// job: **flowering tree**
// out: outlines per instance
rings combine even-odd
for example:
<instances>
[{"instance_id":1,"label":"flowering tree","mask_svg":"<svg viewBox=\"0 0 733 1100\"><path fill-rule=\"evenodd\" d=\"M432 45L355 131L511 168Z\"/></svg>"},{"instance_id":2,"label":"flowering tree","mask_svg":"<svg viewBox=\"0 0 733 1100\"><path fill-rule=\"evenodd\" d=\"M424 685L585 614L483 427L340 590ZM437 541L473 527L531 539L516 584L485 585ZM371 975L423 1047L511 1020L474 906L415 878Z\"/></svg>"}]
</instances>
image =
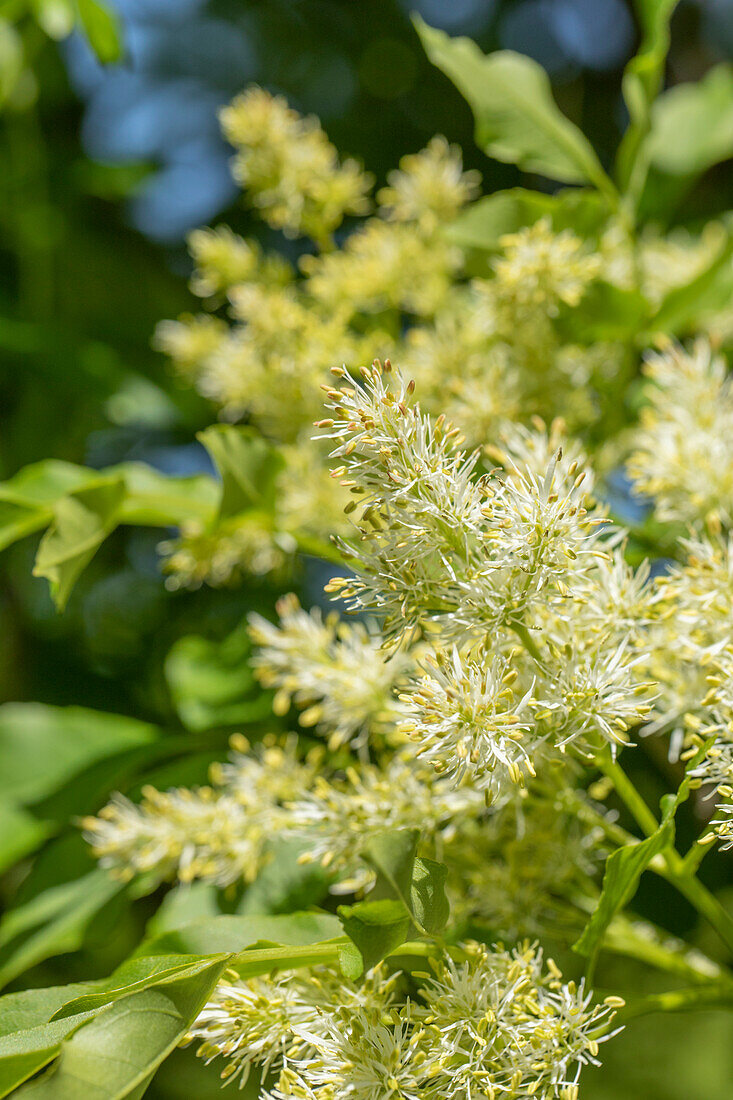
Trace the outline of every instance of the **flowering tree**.
<instances>
[{"instance_id":1,"label":"flowering tree","mask_svg":"<svg viewBox=\"0 0 733 1100\"><path fill-rule=\"evenodd\" d=\"M247 574L295 584L303 554L329 562L332 614L283 596L273 620L254 613L213 661L221 677L246 659L267 696L234 710L243 727L206 787L144 788L135 799L118 792L80 824L98 864L72 903L89 917L119 890L145 894L171 884L155 927L111 978L4 997L11 1025L0 1044L1 1089L33 1097L140 1096L174 1045L195 1042L203 1060L219 1060L223 1081L254 1082L262 1098L449 1100L577 1100L582 1067L598 1064L600 1044L642 1013L733 1003L733 919L696 873L707 852L733 847L732 408L724 351L730 342L733 241L725 215L696 232L659 230L658 178L689 181L733 152L727 132L707 124L711 111L733 116L733 92L727 70L660 94L672 2L640 4L646 37L624 80L630 122L611 179L582 133L556 108L542 69L510 51L483 56L473 43L417 25L427 53L468 98L485 152L564 186L551 194L519 188L479 198L479 180L441 136L404 160L374 197L372 179L352 160L341 160L318 124L258 87L244 92L221 115L245 197L272 228L309 242L297 267L222 227L190 237L201 313L161 323L155 339L181 377L217 405L221 422L200 434L220 476L176 480L134 463L99 472L50 461L23 471L1 487L3 543L44 528L36 563L61 606L102 541L122 522L176 528L160 547L168 587L228 586ZM721 961L634 917L633 898L645 870L668 881L721 940ZM600 954L622 954L673 978L673 989L645 997L592 993ZM657 811L631 781L626 761L660 748L671 784ZM37 932L5 960L6 978L70 942ZM675 843L675 815L694 797L701 834L685 853ZM212 714L190 686L178 696L183 724L200 731ZM20 908L7 918L21 931L65 915L57 894L39 915ZM611 489L623 471L638 499L619 504ZM243 679L227 703L242 704L252 682ZM548 949L577 974L566 981Z\"/></svg>"}]
</instances>

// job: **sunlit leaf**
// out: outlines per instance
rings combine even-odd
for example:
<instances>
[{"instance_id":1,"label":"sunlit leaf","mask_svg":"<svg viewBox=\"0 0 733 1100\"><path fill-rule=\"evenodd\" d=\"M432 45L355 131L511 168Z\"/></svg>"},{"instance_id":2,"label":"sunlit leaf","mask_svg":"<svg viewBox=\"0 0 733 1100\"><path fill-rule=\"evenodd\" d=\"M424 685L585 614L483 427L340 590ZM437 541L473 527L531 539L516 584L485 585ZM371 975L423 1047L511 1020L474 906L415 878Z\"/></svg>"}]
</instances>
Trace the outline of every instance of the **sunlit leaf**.
<instances>
[{"instance_id":1,"label":"sunlit leaf","mask_svg":"<svg viewBox=\"0 0 733 1100\"><path fill-rule=\"evenodd\" d=\"M47 1072L21 1088L17 1094L25 1100L76 1100L82 1093L87 1100L122 1100L140 1096L158 1066L180 1041L207 1000L228 961L228 956L216 956L191 965L179 976L162 980L142 991L129 993L103 1008L74 1032L62 1040L57 1058Z\"/></svg>"},{"instance_id":2,"label":"sunlit leaf","mask_svg":"<svg viewBox=\"0 0 733 1100\"><path fill-rule=\"evenodd\" d=\"M655 167L670 174L685 176L702 173L713 165L733 156L733 65L722 63L712 68L700 81L676 85L657 99L651 110L651 131L648 139L650 158Z\"/></svg>"},{"instance_id":3,"label":"sunlit leaf","mask_svg":"<svg viewBox=\"0 0 733 1100\"><path fill-rule=\"evenodd\" d=\"M585 240L597 233L609 214L596 192L586 189L564 189L553 195L521 188L514 188L487 196L470 205L444 230L448 239L466 249L483 249L492 251L498 248L501 237L532 225L542 218L548 218L555 232L570 228Z\"/></svg>"},{"instance_id":4,"label":"sunlit leaf","mask_svg":"<svg viewBox=\"0 0 733 1100\"><path fill-rule=\"evenodd\" d=\"M664 66L670 43L670 19L679 0L635 0L635 5L642 28L642 41L639 53L628 63L623 77L622 88L631 121L618 150L616 169L619 185L623 190L630 186L637 194L641 192L649 161L649 152L644 143L649 130L651 105L660 90L664 74Z\"/></svg>"},{"instance_id":5,"label":"sunlit leaf","mask_svg":"<svg viewBox=\"0 0 733 1100\"><path fill-rule=\"evenodd\" d=\"M415 856L420 835L417 829L386 830L375 834L362 849L362 858L377 871L378 877L375 893L383 894L386 887L401 901L412 920L421 931L432 934L442 931L448 919L449 909L444 887L447 870L442 864Z\"/></svg>"},{"instance_id":6,"label":"sunlit leaf","mask_svg":"<svg viewBox=\"0 0 733 1100\"><path fill-rule=\"evenodd\" d=\"M99 60L104 64L110 64L121 60L123 53L123 47L120 21L114 8L102 0L76 0L79 20L89 44Z\"/></svg>"},{"instance_id":7,"label":"sunlit leaf","mask_svg":"<svg viewBox=\"0 0 733 1100\"><path fill-rule=\"evenodd\" d=\"M219 519L225 519L251 509L270 509L274 503L275 479L283 461L279 453L251 428L226 425L214 425L197 434L199 439L209 452L219 471L222 481L221 498L219 508Z\"/></svg>"},{"instance_id":8,"label":"sunlit leaf","mask_svg":"<svg viewBox=\"0 0 733 1100\"><path fill-rule=\"evenodd\" d=\"M447 75L470 104L476 120L476 142L489 155L499 160L515 164L525 171L540 174L566 183L591 184L608 193L610 184L591 145L580 130L560 112L552 96L550 82L544 69L534 60L511 51L498 51L487 56L469 38L451 38L443 32L430 27L417 16L413 19L429 59Z\"/></svg>"},{"instance_id":9,"label":"sunlit leaf","mask_svg":"<svg viewBox=\"0 0 733 1100\"><path fill-rule=\"evenodd\" d=\"M100 479L96 484L83 488L56 501L53 510L53 522L41 541L34 568L34 575L48 578L55 602L60 609L64 608L77 578L91 560L102 543L119 522L119 509L125 493L124 480L119 475Z\"/></svg>"}]
</instances>

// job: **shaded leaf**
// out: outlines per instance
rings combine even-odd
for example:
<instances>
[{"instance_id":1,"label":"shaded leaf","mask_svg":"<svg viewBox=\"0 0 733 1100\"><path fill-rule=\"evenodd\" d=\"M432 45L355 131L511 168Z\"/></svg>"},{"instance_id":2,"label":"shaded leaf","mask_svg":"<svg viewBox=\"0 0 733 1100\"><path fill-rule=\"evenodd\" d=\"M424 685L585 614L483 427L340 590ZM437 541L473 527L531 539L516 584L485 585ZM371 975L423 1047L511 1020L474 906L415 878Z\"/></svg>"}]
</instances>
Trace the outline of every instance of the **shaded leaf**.
<instances>
[{"instance_id":1,"label":"shaded leaf","mask_svg":"<svg viewBox=\"0 0 733 1100\"><path fill-rule=\"evenodd\" d=\"M402 901L389 899L361 902L351 906L339 906L338 913L345 932L358 949L362 957L364 969L370 969L406 940L412 923L410 915ZM348 967L354 975L353 961L355 956L347 954L342 956L342 967L346 958Z\"/></svg>"},{"instance_id":2,"label":"shaded leaf","mask_svg":"<svg viewBox=\"0 0 733 1100\"><path fill-rule=\"evenodd\" d=\"M192 635L181 638L174 644L166 657L164 671L173 703L184 725L190 730L201 731L217 726L238 725L267 717L271 712L270 702L256 683L248 660L251 644L245 623L221 642L214 642L200 636Z\"/></svg>"},{"instance_id":3,"label":"shaded leaf","mask_svg":"<svg viewBox=\"0 0 733 1100\"><path fill-rule=\"evenodd\" d=\"M637 290L621 288L598 279L589 286L577 306L561 305L555 324L562 338L568 342L591 344L601 341L635 341L648 323L651 308L647 299Z\"/></svg>"},{"instance_id":4,"label":"shaded leaf","mask_svg":"<svg viewBox=\"0 0 733 1100\"><path fill-rule=\"evenodd\" d=\"M160 732L153 726L125 716L115 715L80 707L56 707L39 703L8 703L0 706L0 797L12 803L27 805L36 802L57 790L69 779L93 763L126 750L150 744L158 738Z\"/></svg>"},{"instance_id":5,"label":"shaded leaf","mask_svg":"<svg viewBox=\"0 0 733 1100\"><path fill-rule=\"evenodd\" d=\"M210 918L222 915L218 902L219 892L217 886L204 882L193 882L176 886L167 893L158 909L146 926L146 938L157 937L198 920Z\"/></svg>"},{"instance_id":6,"label":"shaded leaf","mask_svg":"<svg viewBox=\"0 0 733 1100\"><path fill-rule=\"evenodd\" d=\"M242 916L225 915L197 921L144 942L138 951L138 956L176 953L201 955L222 952L238 953L250 945L264 941L286 945L307 945L330 939L341 934L341 927L337 918L327 913L296 913L287 915Z\"/></svg>"},{"instance_id":7,"label":"shaded leaf","mask_svg":"<svg viewBox=\"0 0 733 1100\"><path fill-rule=\"evenodd\" d=\"M301 863L299 857L303 851L302 842L277 838L271 844L271 858L245 892L238 909L239 914L246 915L288 913L321 903L327 895L332 876L317 862Z\"/></svg>"},{"instance_id":8,"label":"shaded leaf","mask_svg":"<svg viewBox=\"0 0 733 1100\"><path fill-rule=\"evenodd\" d=\"M3 801L0 805L0 873L15 863L35 851L53 831L53 825L40 820L20 807Z\"/></svg>"},{"instance_id":9,"label":"shaded leaf","mask_svg":"<svg viewBox=\"0 0 733 1100\"><path fill-rule=\"evenodd\" d=\"M103 907L125 887L102 870L95 870L80 879L51 888L26 904L8 911L0 922L0 985L6 984L35 964L53 956L70 952L81 946L90 923Z\"/></svg>"},{"instance_id":10,"label":"shaded leaf","mask_svg":"<svg viewBox=\"0 0 733 1100\"><path fill-rule=\"evenodd\" d=\"M701 314L725 306L733 292L733 235L729 232L723 241L718 253L709 266L694 279L685 285L671 290L663 299L656 313L648 323L646 337L649 341L658 333L675 335L689 331Z\"/></svg>"}]
</instances>

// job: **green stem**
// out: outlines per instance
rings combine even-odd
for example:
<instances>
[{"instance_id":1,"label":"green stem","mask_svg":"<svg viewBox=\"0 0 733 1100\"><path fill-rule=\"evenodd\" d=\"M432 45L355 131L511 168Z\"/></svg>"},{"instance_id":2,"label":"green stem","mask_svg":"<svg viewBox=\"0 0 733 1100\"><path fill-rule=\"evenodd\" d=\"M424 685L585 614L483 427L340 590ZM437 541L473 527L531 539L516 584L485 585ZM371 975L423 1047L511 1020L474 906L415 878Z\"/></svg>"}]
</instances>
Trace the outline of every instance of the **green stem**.
<instances>
[{"instance_id":1,"label":"green stem","mask_svg":"<svg viewBox=\"0 0 733 1100\"><path fill-rule=\"evenodd\" d=\"M675 849L670 848L651 861L649 866L673 885L713 927L729 951L733 952L733 919L709 890L700 882L695 873ZM602 771L611 779L617 792L646 836L651 836L658 828L657 819L629 778L617 762L611 758L610 751L604 751L598 755L597 762Z\"/></svg>"},{"instance_id":2,"label":"green stem","mask_svg":"<svg viewBox=\"0 0 733 1100\"><path fill-rule=\"evenodd\" d=\"M666 877L706 920L715 930L728 949L733 955L733 919L713 894L702 884L694 873L686 870L683 860L676 851L666 852L667 868Z\"/></svg>"},{"instance_id":3,"label":"green stem","mask_svg":"<svg viewBox=\"0 0 733 1100\"><path fill-rule=\"evenodd\" d=\"M733 977L725 968L683 942L650 924L638 925L622 915L616 915L606 931L603 946L604 950L613 954L636 960L665 973L672 974L694 985L718 984L727 980L733 985Z\"/></svg>"},{"instance_id":4,"label":"green stem","mask_svg":"<svg viewBox=\"0 0 733 1100\"><path fill-rule=\"evenodd\" d=\"M614 1026L640 1016L660 1012L669 1012L688 1011L692 1009L709 1009L733 1004L733 983L727 982L714 985L696 987L648 995L630 1003L618 1010L613 1021Z\"/></svg>"},{"instance_id":5,"label":"green stem","mask_svg":"<svg viewBox=\"0 0 733 1100\"><path fill-rule=\"evenodd\" d=\"M530 634L528 628L521 622L516 620L509 623L511 628L520 640L527 651L538 664L544 664L543 659L540 651L536 643Z\"/></svg>"},{"instance_id":6,"label":"green stem","mask_svg":"<svg viewBox=\"0 0 733 1100\"><path fill-rule=\"evenodd\" d=\"M691 847L684 857L684 868L688 873L695 874L705 857L711 850L713 846L711 842L704 844L697 840ZM706 830L703 836L708 834L710 830Z\"/></svg>"},{"instance_id":7,"label":"green stem","mask_svg":"<svg viewBox=\"0 0 733 1100\"><path fill-rule=\"evenodd\" d=\"M616 791L645 835L649 837L657 831L659 824L653 813L617 761L611 755L610 749L606 748L598 755L596 761L599 767L612 782Z\"/></svg>"}]
</instances>

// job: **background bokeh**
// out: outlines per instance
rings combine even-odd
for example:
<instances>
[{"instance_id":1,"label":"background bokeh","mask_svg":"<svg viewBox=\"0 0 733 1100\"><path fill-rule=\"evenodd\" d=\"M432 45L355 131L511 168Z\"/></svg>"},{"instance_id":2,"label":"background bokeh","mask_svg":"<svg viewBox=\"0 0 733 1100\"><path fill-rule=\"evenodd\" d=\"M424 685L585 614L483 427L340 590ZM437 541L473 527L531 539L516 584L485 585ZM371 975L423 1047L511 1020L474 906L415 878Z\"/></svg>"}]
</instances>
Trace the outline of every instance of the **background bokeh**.
<instances>
[{"instance_id":1,"label":"background bokeh","mask_svg":"<svg viewBox=\"0 0 733 1100\"><path fill-rule=\"evenodd\" d=\"M31 19L19 21L23 70L8 96L2 74L5 48L0 34L0 478L28 463L52 456L97 467L140 458L169 473L191 473L208 467L205 452L192 440L212 417L206 402L177 385L149 344L155 322L191 307L184 236L192 227L221 219L266 243L269 231L249 217L228 174L229 151L219 135L216 110L250 81L285 94L298 110L317 113L340 151L360 157L380 182L404 153L416 151L437 131L463 146L466 164L481 170L486 192L516 183L514 168L488 161L473 145L470 112L453 87L426 60L408 18L411 9L450 33L472 35L485 50L504 46L532 55L548 70L560 107L589 134L604 161L609 162L625 121L620 85L622 69L639 42L630 4L616 0L115 0L124 31L124 61L103 68L78 34L57 44ZM168 593L160 583L155 548L162 534L126 529L109 541L83 576L64 615L53 610L44 581L31 578L35 539L19 544L0 557L0 700L76 703L172 725L175 720L162 673L164 658L177 638L196 632L216 641L232 630L246 609L272 600L263 586L224 592ZM587 1100L728 1100L733 1093L733 1031L728 1017L707 1013L669 1021L645 1020L607 1050L608 1070L586 1079ZM674 14L669 80L695 80L720 58L733 58L733 0L686 0ZM168 1100L216 1095L216 1074L192 1070L190 1055L176 1055L149 1095ZM683 209L683 217L699 217L733 203L730 165L711 173ZM102 942L85 948L87 965L103 973L115 951ZM80 961L66 958L48 964L38 981L62 982ZM677 902L642 891L639 903L652 915ZM664 911L666 925L685 931L691 914ZM642 776L654 798L655 776Z\"/></svg>"}]
</instances>

